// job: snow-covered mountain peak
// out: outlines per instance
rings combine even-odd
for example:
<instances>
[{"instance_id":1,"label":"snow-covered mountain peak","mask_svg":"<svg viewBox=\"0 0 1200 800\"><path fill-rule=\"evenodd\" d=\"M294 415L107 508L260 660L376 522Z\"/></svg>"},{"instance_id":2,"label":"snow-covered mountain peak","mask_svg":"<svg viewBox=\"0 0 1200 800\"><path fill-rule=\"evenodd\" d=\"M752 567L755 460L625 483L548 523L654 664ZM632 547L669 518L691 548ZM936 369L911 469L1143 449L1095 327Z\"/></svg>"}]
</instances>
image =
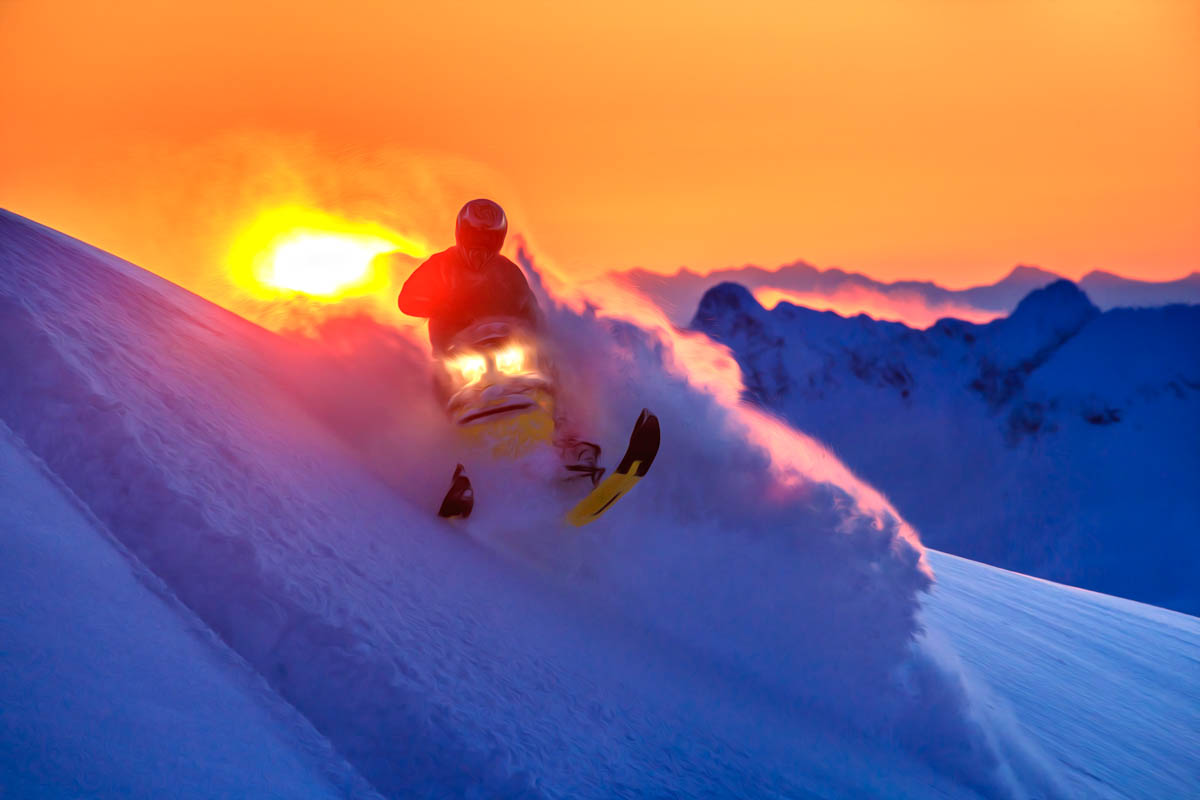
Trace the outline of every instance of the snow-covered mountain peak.
<instances>
[{"instance_id":1,"label":"snow-covered mountain peak","mask_svg":"<svg viewBox=\"0 0 1200 800\"><path fill-rule=\"evenodd\" d=\"M750 343L774 341L770 314L758 302L746 287L732 282L722 282L706 291L693 318L691 327L702 330L719 329L726 338L736 338Z\"/></svg>"},{"instance_id":2,"label":"snow-covered mountain peak","mask_svg":"<svg viewBox=\"0 0 1200 800\"><path fill-rule=\"evenodd\" d=\"M1009 317L998 320L983 327L981 335L982 353L986 369L1030 371L1101 312L1076 285L1066 280L1058 280L1051 284L1028 294Z\"/></svg>"},{"instance_id":3,"label":"snow-covered mountain peak","mask_svg":"<svg viewBox=\"0 0 1200 800\"><path fill-rule=\"evenodd\" d=\"M718 284L707 291L702 298L696 315L713 317L732 312L742 312L763 311L762 307L747 288L740 284L726 281Z\"/></svg>"},{"instance_id":4,"label":"snow-covered mountain peak","mask_svg":"<svg viewBox=\"0 0 1200 800\"><path fill-rule=\"evenodd\" d=\"M1082 405L1106 404L1112 410L1141 404L1162 394L1186 397L1200 390L1200 360L1195 352L1200 338L1200 306L1179 304L1159 308L1118 308L1104 313L1085 326L1053 354L1052 358L1030 378L1028 389L1045 398L1074 398Z\"/></svg>"},{"instance_id":5,"label":"snow-covered mountain peak","mask_svg":"<svg viewBox=\"0 0 1200 800\"><path fill-rule=\"evenodd\" d=\"M1100 312L1081 289L1069 280L1060 279L1042 288L1031 291L1018 305L1008 319L1015 321L1036 320L1049 320L1064 327L1076 326Z\"/></svg>"},{"instance_id":6,"label":"snow-covered mountain peak","mask_svg":"<svg viewBox=\"0 0 1200 800\"><path fill-rule=\"evenodd\" d=\"M1009 568L1195 613L1200 605L1192 577L1199 551L1190 532L1200 523L1200 508L1194 488L1200 460L1200 305L1099 310L1078 286L1062 279L1026 295L1010 316L982 325L946 318L924 331L861 317L850 318L782 304L768 315L745 306L721 316L714 301L695 326L730 347L739 363L748 396L830 443L853 467L883 489L936 547ZM1127 532L1134 527L1155 532L1132 544Z\"/></svg>"}]
</instances>

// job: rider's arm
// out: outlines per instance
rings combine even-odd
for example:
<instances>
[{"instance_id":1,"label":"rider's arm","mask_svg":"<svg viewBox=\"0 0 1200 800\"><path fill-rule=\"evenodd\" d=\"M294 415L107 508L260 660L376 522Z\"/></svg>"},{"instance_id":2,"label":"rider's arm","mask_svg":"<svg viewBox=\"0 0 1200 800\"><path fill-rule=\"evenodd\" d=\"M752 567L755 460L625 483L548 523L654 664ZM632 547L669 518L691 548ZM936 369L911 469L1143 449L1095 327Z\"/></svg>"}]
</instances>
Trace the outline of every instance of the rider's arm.
<instances>
[{"instance_id":1,"label":"rider's arm","mask_svg":"<svg viewBox=\"0 0 1200 800\"><path fill-rule=\"evenodd\" d=\"M403 313L418 317L431 317L445 301L445 287L440 268L435 258L431 258L418 267L406 281L398 297L398 306Z\"/></svg>"},{"instance_id":2,"label":"rider's arm","mask_svg":"<svg viewBox=\"0 0 1200 800\"><path fill-rule=\"evenodd\" d=\"M506 290L517 306L515 315L525 319L536 328L540 322L540 312L537 300L530 287L528 281L519 266L507 259L504 259L506 274Z\"/></svg>"}]
</instances>

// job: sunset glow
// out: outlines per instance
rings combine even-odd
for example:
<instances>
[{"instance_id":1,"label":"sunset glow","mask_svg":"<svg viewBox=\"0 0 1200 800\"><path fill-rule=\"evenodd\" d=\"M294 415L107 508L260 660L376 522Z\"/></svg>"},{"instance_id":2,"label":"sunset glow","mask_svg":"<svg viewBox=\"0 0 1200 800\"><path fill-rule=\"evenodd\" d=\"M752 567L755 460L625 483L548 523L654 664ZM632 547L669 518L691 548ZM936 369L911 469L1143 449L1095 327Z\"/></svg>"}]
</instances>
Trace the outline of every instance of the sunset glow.
<instances>
[{"instance_id":1,"label":"sunset glow","mask_svg":"<svg viewBox=\"0 0 1200 800\"><path fill-rule=\"evenodd\" d=\"M390 285L390 277L379 255L396 251L417 257L427 255L422 246L375 223L354 223L315 211L295 208L282 208L265 213L244 229L231 249L228 261L230 272L237 284L257 298L269 299L296 293L320 302L336 302L346 298L372 294Z\"/></svg>"},{"instance_id":2,"label":"sunset glow","mask_svg":"<svg viewBox=\"0 0 1200 800\"><path fill-rule=\"evenodd\" d=\"M901 293L885 294L860 287L839 289L835 294L806 293L769 287L760 287L752 292L758 303L770 311L783 302L820 311L831 311L845 317L864 314L874 319L899 322L913 328L924 329L934 325L939 319L950 317L979 324L989 322L1003 315L999 312L991 312L968 306L952 304L931 304L924 298L914 293L906 294Z\"/></svg>"},{"instance_id":3,"label":"sunset glow","mask_svg":"<svg viewBox=\"0 0 1200 800\"><path fill-rule=\"evenodd\" d=\"M526 0L440 4L372 0L181 4L141 0L112 4L80 0L9 0L0 6L0 105L0 205L101 246L211 294L194 269L221 269L209 246L238 234L246 219L225 217L225 205L297 203L428 235L431 247L450 244L454 210L470 197L492 196L508 209L511 228L577 278L635 266L668 273L684 265L699 272L751 263L768 268L797 261L865 273L879 280L926 279L955 289L997 280L1021 262L1077 279L1094 268L1147 280L1175 279L1200 267L1200 6L1189 0L1010 0L1001 3L900 0L698 2L555 4Z\"/></svg>"}]
</instances>

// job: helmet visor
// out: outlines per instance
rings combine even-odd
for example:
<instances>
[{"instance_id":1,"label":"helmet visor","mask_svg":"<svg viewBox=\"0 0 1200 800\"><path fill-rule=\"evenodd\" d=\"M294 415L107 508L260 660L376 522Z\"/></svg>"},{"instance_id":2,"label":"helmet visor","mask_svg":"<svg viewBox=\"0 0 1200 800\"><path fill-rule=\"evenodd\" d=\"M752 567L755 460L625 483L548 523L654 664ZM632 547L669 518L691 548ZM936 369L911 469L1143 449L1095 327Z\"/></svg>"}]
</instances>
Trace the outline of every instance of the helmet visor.
<instances>
[{"instance_id":1,"label":"helmet visor","mask_svg":"<svg viewBox=\"0 0 1200 800\"><path fill-rule=\"evenodd\" d=\"M494 254L499 252L505 239L505 230L490 230L466 227L458 230L457 243L466 250L484 250Z\"/></svg>"}]
</instances>

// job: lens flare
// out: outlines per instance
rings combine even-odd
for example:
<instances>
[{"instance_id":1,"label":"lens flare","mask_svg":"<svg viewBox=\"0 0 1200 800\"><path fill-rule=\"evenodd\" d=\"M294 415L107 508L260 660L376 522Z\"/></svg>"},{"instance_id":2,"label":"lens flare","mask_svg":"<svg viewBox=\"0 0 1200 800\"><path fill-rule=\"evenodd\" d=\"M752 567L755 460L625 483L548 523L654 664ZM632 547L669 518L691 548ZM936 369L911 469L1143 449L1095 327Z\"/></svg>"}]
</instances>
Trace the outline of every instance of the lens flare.
<instances>
[{"instance_id":1,"label":"lens flare","mask_svg":"<svg viewBox=\"0 0 1200 800\"><path fill-rule=\"evenodd\" d=\"M321 302L331 303L350 297L369 295L387 287L390 279L384 264L376 256L397 251L413 257L424 257L429 251L424 245L374 222L354 222L311 209L284 207L265 212L244 229L230 248L227 265L234 282L257 299L271 300L300 295Z\"/></svg>"}]
</instances>

